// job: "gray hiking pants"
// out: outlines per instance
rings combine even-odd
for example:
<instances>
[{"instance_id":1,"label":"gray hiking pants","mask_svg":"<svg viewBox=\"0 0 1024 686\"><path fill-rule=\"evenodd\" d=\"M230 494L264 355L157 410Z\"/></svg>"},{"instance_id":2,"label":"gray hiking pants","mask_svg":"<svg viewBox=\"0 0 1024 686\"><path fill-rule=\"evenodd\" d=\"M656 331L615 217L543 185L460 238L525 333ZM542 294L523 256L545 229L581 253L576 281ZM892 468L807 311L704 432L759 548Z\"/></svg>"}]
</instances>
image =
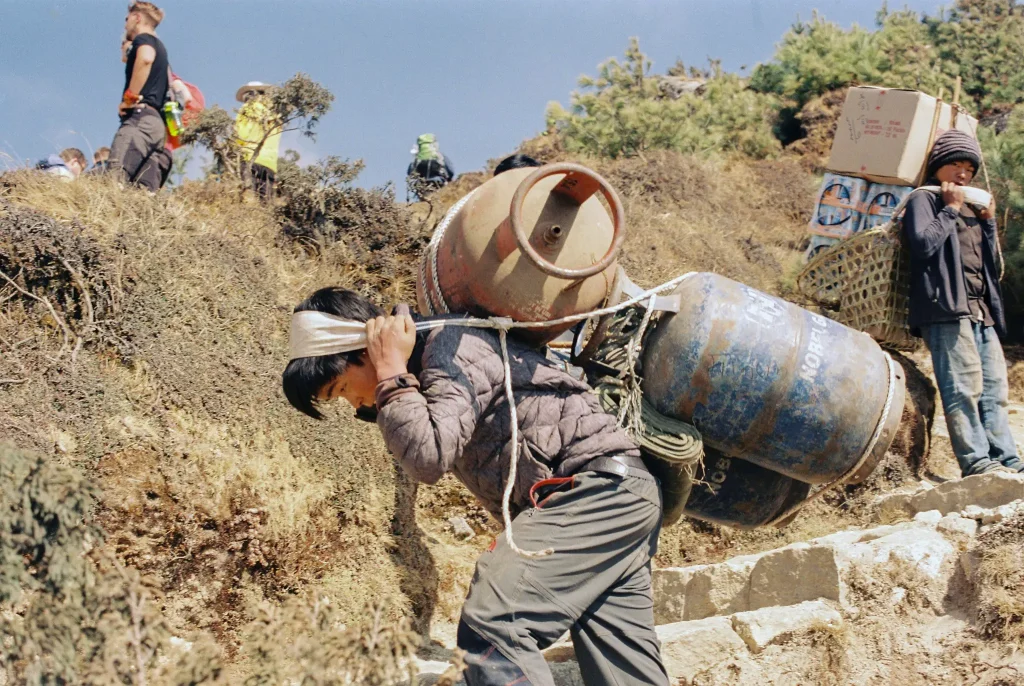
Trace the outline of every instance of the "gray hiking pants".
<instances>
[{"instance_id":1,"label":"gray hiking pants","mask_svg":"<svg viewBox=\"0 0 1024 686\"><path fill-rule=\"evenodd\" d=\"M139 106L134 109L129 117L123 121L111 144L110 161L111 168L122 170L126 181L137 184L155 192L159 189L160 172L155 170L158 164L158 158L153 155L164 149L166 130L163 118L155 109L147 106Z\"/></svg>"},{"instance_id":2,"label":"gray hiking pants","mask_svg":"<svg viewBox=\"0 0 1024 686\"><path fill-rule=\"evenodd\" d=\"M466 686L555 685L542 652L569 630L583 678L587 686L667 686L668 678L660 657L660 647L654 628L650 559L655 552L662 516L659 484L644 470L630 470L626 476L589 470L571 477L541 481L530 492L535 506L519 514L511 525L515 541L524 550L554 549L554 554L540 558L523 558L509 548L503 535L479 560L463 611L459 629L459 647L466 651Z\"/></svg>"}]
</instances>

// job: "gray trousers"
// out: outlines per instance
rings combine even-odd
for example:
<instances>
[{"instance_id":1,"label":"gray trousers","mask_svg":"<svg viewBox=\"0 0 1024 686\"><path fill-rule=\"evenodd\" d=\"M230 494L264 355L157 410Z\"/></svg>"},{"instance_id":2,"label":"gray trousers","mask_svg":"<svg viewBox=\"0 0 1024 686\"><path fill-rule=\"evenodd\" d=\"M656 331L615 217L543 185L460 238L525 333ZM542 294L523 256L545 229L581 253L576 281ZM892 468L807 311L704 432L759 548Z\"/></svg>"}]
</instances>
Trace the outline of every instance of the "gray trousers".
<instances>
[{"instance_id":1,"label":"gray trousers","mask_svg":"<svg viewBox=\"0 0 1024 686\"><path fill-rule=\"evenodd\" d=\"M110 161L111 168L118 168L122 170L126 181L137 184L155 192L160 188L160 172L156 171L157 159L152 156L164 149L166 130L163 118L157 111L147 106L139 106L134 109L129 117L123 121L111 144Z\"/></svg>"},{"instance_id":2,"label":"gray trousers","mask_svg":"<svg viewBox=\"0 0 1024 686\"><path fill-rule=\"evenodd\" d=\"M518 514L511 527L517 545L526 550L554 549L554 554L540 558L522 558L508 547L502 534L493 549L480 557L463 611L459 629L459 647L466 651L467 686L504 686L509 683L555 686L542 652L569 630L585 684L666 686L669 682L659 654L660 647L654 628L650 561L655 552L662 516L660 491L657 482L647 473L622 476L595 472L584 472L565 479L551 479L534 486L535 507Z\"/></svg>"}]
</instances>

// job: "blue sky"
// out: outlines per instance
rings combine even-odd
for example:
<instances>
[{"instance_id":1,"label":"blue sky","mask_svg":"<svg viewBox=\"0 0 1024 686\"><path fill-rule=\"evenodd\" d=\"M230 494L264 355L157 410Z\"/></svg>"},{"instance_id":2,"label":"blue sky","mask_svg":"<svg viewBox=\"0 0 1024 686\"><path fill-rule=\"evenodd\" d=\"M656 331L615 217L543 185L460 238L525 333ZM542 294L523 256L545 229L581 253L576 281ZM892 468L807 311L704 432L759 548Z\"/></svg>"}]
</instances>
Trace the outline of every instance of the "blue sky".
<instances>
[{"instance_id":1,"label":"blue sky","mask_svg":"<svg viewBox=\"0 0 1024 686\"><path fill-rule=\"evenodd\" d=\"M545 105L553 99L566 103L581 73L593 74L599 62L623 52L630 36L639 36L642 48L654 61L654 72L662 72L680 58L688 64L705 64L708 57L720 58L729 71L770 59L775 44L795 18L809 18L814 8L837 23L871 26L882 0L633 0L378 0L157 0L167 15L158 32L166 44L175 71L201 88L208 102L232 109L236 88L249 80L279 82L302 70L336 94L333 110L322 120L316 143L287 133L282 147L297 149L305 163L329 154L365 159L366 168L358 183L369 186L401 181L416 134L433 131L458 172L481 168L488 159L512 151L518 143L542 130ZM10 164L38 159L67 145L87 151L110 143L117 126L116 107L124 83L118 48L127 1L119 0L0 0L0 155ZM889 4L935 13L939 0L911 0Z\"/></svg>"}]
</instances>

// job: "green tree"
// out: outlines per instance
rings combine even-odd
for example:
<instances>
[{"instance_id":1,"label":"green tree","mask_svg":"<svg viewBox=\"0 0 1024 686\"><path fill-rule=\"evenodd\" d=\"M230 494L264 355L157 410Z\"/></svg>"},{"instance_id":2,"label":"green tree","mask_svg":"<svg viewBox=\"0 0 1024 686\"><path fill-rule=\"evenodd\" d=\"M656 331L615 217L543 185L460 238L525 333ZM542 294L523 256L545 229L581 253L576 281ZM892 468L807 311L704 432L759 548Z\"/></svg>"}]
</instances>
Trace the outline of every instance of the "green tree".
<instances>
[{"instance_id":1,"label":"green tree","mask_svg":"<svg viewBox=\"0 0 1024 686\"><path fill-rule=\"evenodd\" d=\"M796 22L777 46L772 62L757 66L751 76L750 87L759 93L771 93L782 97L798 109L812 99L828 91L854 83L876 83L882 80L882 68L885 62L875 34L855 25L848 31L814 13L811 22Z\"/></svg>"},{"instance_id":2,"label":"green tree","mask_svg":"<svg viewBox=\"0 0 1024 686\"><path fill-rule=\"evenodd\" d=\"M1004 289L1010 314L1019 321L1024 315L1024 215L1024 104L1013 109L1006 129L998 136L993 129L986 127L980 128L979 137L985 154L988 173L997 202L998 212L997 220L1002 236L1003 255L1005 263ZM984 184L984 175L979 181Z\"/></svg>"},{"instance_id":3,"label":"green tree","mask_svg":"<svg viewBox=\"0 0 1024 686\"><path fill-rule=\"evenodd\" d=\"M749 90L738 76L723 72L718 64L713 62L703 94L686 94L676 99L664 97L657 80L650 75L651 61L641 52L638 40L633 37L625 53L625 60L611 59L601 64L597 77L584 76L579 79L580 91L573 92L569 111L557 103L548 104L547 125L562 134L567 150L611 157L630 156L654 149L664 149L690 153L737 152L756 157L768 157L781 148L772 134L775 99Z\"/></svg>"},{"instance_id":4,"label":"green tree","mask_svg":"<svg viewBox=\"0 0 1024 686\"><path fill-rule=\"evenodd\" d=\"M913 89L936 95L944 87L947 94L951 94L955 81L955 75L942 60L928 24L915 12L908 10L890 12L884 6L877 18L879 29L875 38L880 55L879 71L883 76L875 85Z\"/></svg>"},{"instance_id":5,"label":"green tree","mask_svg":"<svg viewBox=\"0 0 1024 686\"><path fill-rule=\"evenodd\" d=\"M1010 109L1016 103L1024 102L1024 7L1013 0L958 0L947 16L930 17L925 20L946 74L962 76L964 94L971 99L982 114Z\"/></svg>"},{"instance_id":6,"label":"green tree","mask_svg":"<svg viewBox=\"0 0 1024 686\"><path fill-rule=\"evenodd\" d=\"M759 92L777 94L794 110L833 89L856 84L869 84L916 89L936 95L941 87L951 96L957 75L963 79L962 96L966 107L980 113L1003 110L1024 99L1024 8L1014 0L958 0L949 12L924 17L910 10L891 12L885 4L877 15L878 30L872 32L858 26L847 30L815 14L810 22L796 22L778 45L772 61L757 66L752 74L751 87Z\"/></svg>"}]
</instances>

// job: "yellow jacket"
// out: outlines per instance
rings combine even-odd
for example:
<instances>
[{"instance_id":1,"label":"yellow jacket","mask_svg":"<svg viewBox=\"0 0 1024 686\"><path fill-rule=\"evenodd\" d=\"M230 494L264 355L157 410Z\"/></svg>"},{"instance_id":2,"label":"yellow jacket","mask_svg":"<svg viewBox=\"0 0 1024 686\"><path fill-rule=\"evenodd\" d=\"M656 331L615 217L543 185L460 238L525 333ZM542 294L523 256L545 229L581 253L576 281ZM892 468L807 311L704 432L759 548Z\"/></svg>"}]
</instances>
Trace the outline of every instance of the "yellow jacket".
<instances>
[{"instance_id":1,"label":"yellow jacket","mask_svg":"<svg viewBox=\"0 0 1024 686\"><path fill-rule=\"evenodd\" d=\"M238 143L242 148L243 156L247 162L251 161L266 167L276 174L281 133L268 108L258 99L254 99L243 105L236 118L235 127ZM251 160L253 153L266 134L268 129L275 131L267 136L255 160Z\"/></svg>"}]
</instances>

